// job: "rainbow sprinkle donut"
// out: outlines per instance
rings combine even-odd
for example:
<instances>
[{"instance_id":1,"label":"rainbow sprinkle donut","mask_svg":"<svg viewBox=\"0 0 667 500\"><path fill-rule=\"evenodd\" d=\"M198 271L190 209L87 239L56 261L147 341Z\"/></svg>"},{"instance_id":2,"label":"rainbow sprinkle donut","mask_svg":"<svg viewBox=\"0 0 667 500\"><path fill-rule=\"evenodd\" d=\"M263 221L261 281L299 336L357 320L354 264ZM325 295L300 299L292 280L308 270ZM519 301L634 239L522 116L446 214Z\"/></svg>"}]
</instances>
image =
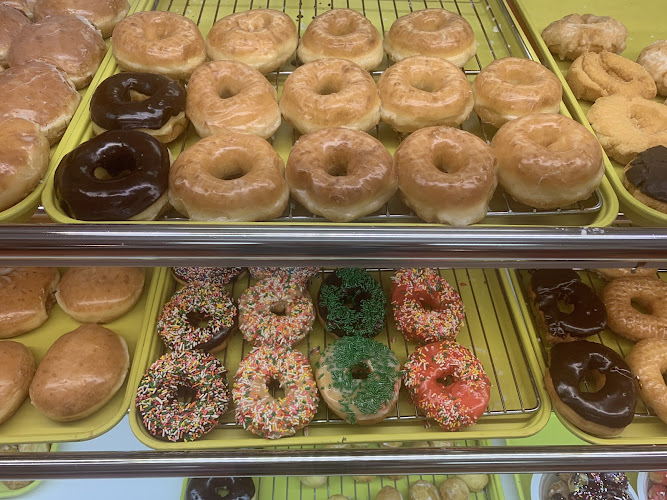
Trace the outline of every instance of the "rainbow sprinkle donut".
<instances>
[{"instance_id":1,"label":"rainbow sprinkle donut","mask_svg":"<svg viewBox=\"0 0 667 500\"><path fill-rule=\"evenodd\" d=\"M310 279L318 275L321 269L317 267L249 267L248 269L252 277L259 280L276 277L283 277L301 284L305 287Z\"/></svg>"},{"instance_id":2,"label":"rainbow sprinkle donut","mask_svg":"<svg viewBox=\"0 0 667 500\"><path fill-rule=\"evenodd\" d=\"M234 279L242 272L243 268L239 267L224 268L212 267L173 267L172 272L175 280L184 285L192 283L213 284L211 285L223 286L229 283Z\"/></svg>"}]
</instances>

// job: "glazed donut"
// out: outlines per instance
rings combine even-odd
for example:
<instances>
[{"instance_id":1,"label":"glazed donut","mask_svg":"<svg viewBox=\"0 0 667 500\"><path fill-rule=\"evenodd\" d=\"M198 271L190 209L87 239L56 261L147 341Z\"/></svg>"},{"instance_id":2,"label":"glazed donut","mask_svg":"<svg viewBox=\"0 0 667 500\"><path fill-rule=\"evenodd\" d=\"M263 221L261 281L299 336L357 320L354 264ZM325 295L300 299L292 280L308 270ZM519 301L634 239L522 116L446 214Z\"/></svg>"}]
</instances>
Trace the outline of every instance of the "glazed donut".
<instances>
[{"instance_id":1,"label":"glazed donut","mask_svg":"<svg viewBox=\"0 0 667 500\"><path fill-rule=\"evenodd\" d=\"M282 11L270 9L255 9L243 12L237 12L217 20L206 37L206 53L211 60L232 60L247 64L264 74L274 71L287 62L297 48L298 39L296 26L293 20Z\"/></svg>"},{"instance_id":2,"label":"glazed donut","mask_svg":"<svg viewBox=\"0 0 667 500\"><path fill-rule=\"evenodd\" d=\"M112 37L113 54L120 68L125 71L157 73L178 80L188 80L194 69L206 61L205 42L196 24L188 18L172 12L158 11L146 11L133 14L120 21L113 30Z\"/></svg>"},{"instance_id":3,"label":"glazed donut","mask_svg":"<svg viewBox=\"0 0 667 500\"><path fill-rule=\"evenodd\" d=\"M173 267L171 271L174 278L179 284L186 285L191 283L196 284L208 284L220 287L226 285L232 281L242 272L242 268L238 267L223 268L215 267Z\"/></svg>"},{"instance_id":4,"label":"glazed donut","mask_svg":"<svg viewBox=\"0 0 667 500\"><path fill-rule=\"evenodd\" d=\"M611 96L598 99L591 107L587 114L587 118L607 154L621 164L626 165L640 153L654 146L660 145L667 146L667 106L638 97L630 98L622 96Z\"/></svg>"},{"instance_id":5,"label":"glazed donut","mask_svg":"<svg viewBox=\"0 0 667 500\"><path fill-rule=\"evenodd\" d=\"M440 500L440 496L438 490L434 484L428 481L420 479L409 485L409 500L431 500L436 499Z\"/></svg>"},{"instance_id":6,"label":"glazed donut","mask_svg":"<svg viewBox=\"0 0 667 500\"><path fill-rule=\"evenodd\" d=\"M632 196L645 205L667 214L667 160L667 148L663 146L655 146L638 154L623 170L622 180L625 187Z\"/></svg>"},{"instance_id":7,"label":"glazed donut","mask_svg":"<svg viewBox=\"0 0 667 500\"><path fill-rule=\"evenodd\" d=\"M101 0L97 1L85 0L37 0L33 7L33 12L35 21L40 22L47 17L67 14L78 15L85 18L99 30L104 38L111 36L113 30L117 23L127 15L130 6L128 0Z\"/></svg>"},{"instance_id":8,"label":"glazed donut","mask_svg":"<svg viewBox=\"0 0 667 500\"><path fill-rule=\"evenodd\" d=\"M667 97L667 40L658 40L643 49L637 59L637 63L641 65L652 77L656 84L658 94Z\"/></svg>"},{"instance_id":9,"label":"glazed donut","mask_svg":"<svg viewBox=\"0 0 667 500\"><path fill-rule=\"evenodd\" d=\"M225 368L219 360L212 355L204 352L183 350L167 353L154 362L143 376L137 389L136 406L140 414L143 424L150 435L158 439L175 442L196 440L216 427L221 416L228 411L230 396ZM178 399L178 387L187 389L191 396L188 403L181 403Z\"/></svg>"},{"instance_id":10,"label":"glazed donut","mask_svg":"<svg viewBox=\"0 0 667 500\"><path fill-rule=\"evenodd\" d=\"M14 39L9 49L8 56L9 66L16 66L32 61L40 61L52 64L62 71L67 74L78 90L89 84L100 65L107 51L107 47L99 31L88 21L83 17L71 15L63 15L50 17L41 21L25 27Z\"/></svg>"},{"instance_id":11,"label":"glazed donut","mask_svg":"<svg viewBox=\"0 0 667 500\"><path fill-rule=\"evenodd\" d=\"M496 60L481 70L473 82L472 87L474 99L474 110L482 120L489 123L498 128L507 122L523 116L538 113L558 113L562 97L562 86L559 79L550 71L539 63L525 59L508 57Z\"/></svg>"},{"instance_id":12,"label":"glazed donut","mask_svg":"<svg viewBox=\"0 0 667 500\"><path fill-rule=\"evenodd\" d=\"M369 130L378 124L380 117L380 100L375 82L370 74L354 63L341 59L319 59L299 67L287 77L279 104L284 118L295 128L303 134L330 127L339 127L363 131Z\"/></svg>"},{"instance_id":13,"label":"glazed donut","mask_svg":"<svg viewBox=\"0 0 667 500\"><path fill-rule=\"evenodd\" d=\"M215 135L199 141L179 155L170 171L169 180L169 199L174 208L192 220L238 221L250 221L269 220L281 215L288 203L289 190L283 175L284 168L283 161L270 144L257 136L228 132L222 135Z\"/></svg>"},{"instance_id":14,"label":"glazed donut","mask_svg":"<svg viewBox=\"0 0 667 500\"><path fill-rule=\"evenodd\" d=\"M658 270L657 268L639 267L635 268L608 268L602 269L598 268L592 270L607 281L617 278L623 277L644 276L655 277Z\"/></svg>"},{"instance_id":15,"label":"glazed donut","mask_svg":"<svg viewBox=\"0 0 667 500\"><path fill-rule=\"evenodd\" d=\"M634 341L650 338L655 338L667 340L667 283L658 277L625 277L612 280L602 289L602 298L607 308L609 327L617 334ZM648 312L642 313L633 307L632 302L637 303Z\"/></svg>"},{"instance_id":16,"label":"glazed donut","mask_svg":"<svg viewBox=\"0 0 667 500\"><path fill-rule=\"evenodd\" d=\"M549 353L549 364L544 377L545 384L556 409L571 423L584 431L599 437L611 437L619 434L633 421L636 395L632 372L621 356L604 345L582 340L572 342L554 344ZM591 388L591 392L581 392L580 385L591 372L597 377L595 388Z\"/></svg>"},{"instance_id":17,"label":"glazed donut","mask_svg":"<svg viewBox=\"0 0 667 500\"><path fill-rule=\"evenodd\" d=\"M34 190L43 178L48 166L50 153L49 142L36 123L19 118L0 119L0 165L2 165L0 172L0 210L5 210L20 202Z\"/></svg>"},{"instance_id":18,"label":"glazed donut","mask_svg":"<svg viewBox=\"0 0 667 500\"><path fill-rule=\"evenodd\" d=\"M601 182L605 168L601 148L595 137L582 125L567 117L557 114L535 114L513 120L503 125L493 138L492 145L493 150L498 159L498 180L502 187L516 200L532 207L545 209L563 207L588 198Z\"/></svg>"},{"instance_id":19,"label":"glazed donut","mask_svg":"<svg viewBox=\"0 0 667 500\"><path fill-rule=\"evenodd\" d=\"M334 222L347 222L372 213L384 205L396 192L398 180L393 158L381 142L366 133L342 128L326 128L301 136L291 150L286 166L285 176L293 198L314 214L320 215Z\"/></svg>"},{"instance_id":20,"label":"glazed donut","mask_svg":"<svg viewBox=\"0 0 667 500\"><path fill-rule=\"evenodd\" d=\"M315 314L312 300L301 284L276 277L263 280L244 291L239 300L239 328L245 340L255 346L264 345L276 345L292 347L305 338L312 330Z\"/></svg>"},{"instance_id":21,"label":"glazed donut","mask_svg":"<svg viewBox=\"0 0 667 500\"><path fill-rule=\"evenodd\" d=\"M318 315L326 331L336 337L355 336L374 337L385 327L385 316L386 298L380 284L366 270L357 268L340 268L326 275L318 293Z\"/></svg>"},{"instance_id":22,"label":"glazed donut","mask_svg":"<svg viewBox=\"0 0 667 500\"><path fill-rule=\"evenodd\" d=\"M168 201L167 193L170 164L170 156L166 146L147 134L136 131L115 130L106 132L85 142L64 156L57 167L54 177L54 188L56 198L67 215L78 220L100 221L107 220L154 220L162 212ZM99 169L105 170L106 175L99 177Z\"/></svg>"},{"instance_id":23,"label":"glazed donut","mask_svg":"<svg viewBox=\"0 0 667 500\"><path fill-rule=\"evenodd\" d=\"M36 363L32 351L20 343L12 341L2 341L0 345L0 425L12 416L23 403L28 394L30 385L35 372Z\"/></svg>"},{"instance_id":24,"label":"glazed donut","mask_svg":"<svg viewBox=\"0 0 667 500\"><path fill-rule=\"evenodd\" d=\"M0 67L8 67L8 62L7 57L10 45L14 38L16 38L22 29L27 25L32 24L29 18L20 11L12 7L0 3Z\"/></svg>"},{"instance_id":25,"label":"glazed donut","mask_svg":"<svg viewBox=\"0 0 667 500\"><path fill-rule=\"evenodd\" d=\"M308 425L316 413L319 400L317 388L308 359L301 353L285 346L269 345L254 348L247 356L242 359L235 377L232 391L235 408L236 422L246 430L269 439L277 439L281 437L294 435L296 431ZM284 397L276 399L270 395L268 384L274 380L284 391Z\"/></svg>"},{"instance_id":26,"label":"glazed donut","mask_svg":"<svg viewBox=\"0 0 667 500\"><path fill-rule=\"evenodd\" d=\"M276 277L280 279L285 279L297 283L306 289L310 279L316 276L320 273L321 269L317 267L249 267L248 270L251 276L258 280L266 279L272 277Z\"/></svg>"},{"instance_id":27,"label":"glazed donut","mask_svg":"<svg viewBox=\"0 0 667 500\"><path fill-rule=\"evenodd\" d=\"M477 45L472 28L466 19L455 13L440 8L430 8L413 12L397 19L391 26L384 39L384 50L396 62L413 55L425 55L446 59L461 69L471 59L476 55Z\"/></svg>"},{"instance_id":28,"label":"glazed donut","mask_svg":"<svg viewBox=\"0 0 667 500\"><path fill-rule=\"evenodd\" d=\"M455 128L445 127L427 127L414 132L401 143L394 156L399 180L399 196L420 218L428 222L446 223L457 226L464 226L478 221L484 218L497 184L496 172L497 160L492 150L483 140L472 134Z\"/></svg>"},{"instance_id":29,"label":"glazed donut","mask_svg":"<svg viewBox=\"0 0 667 500\"><path fill-rule=\"evenodd\" d=\"M90 102L90 115L94 133L98 135L108 130L136 130L147 133L164 143L170 142L180 135L187 126L187 119L185 113L186 96L185 89L179 82L160 75L148 73L119 73L105 79L96 88Z\"/></svg>"},{"instance_id":30,"label":"glazed donut","mask_svg":"<svg viewBox=\"0 0 667 500\"><path fill-rule=\"evenodd\" d=\"M384 486L380 489L375 497L375 500L404 500L403 495L394 487L386 485L388 486Z\"/></svg>"},{"instance_id":31,"label":"glazed donut","mask_svg":"<svg viewBox=\"0 0 667 500\"><path fill-rule=\"evenodd\" d=\"M210 478L195 478L189 479L185 491L184 500L255 500L255 486L252 478L246 477L212 477ZM221 491L227 492L222 496L217 492Z\"/></svg>"},{"instance_id":32,"label":"glazed donut","mask_svg":"<svg viewBox=\"0 0 667 500\"><path fill-rule=\"evenodd\" d=\"M455 431L475 423L485 410L490 398L490 382L480 361L465 347L454 342L444 341L429 344L417 348L409 357L404 366L404 383L414 404L429 418L435 420L444 431ZM454 381L446 386L440 381L449 377Z\"/></svg>"},{"instance_id":33,"label":"glazed donut","mask_svg":"<svg viewBox=\"0 0 667 500\"><path fill-rule=\"evenodd\" d=\"M566 80L576 98L588 101L595 102L598 98L613 95L621 95L629 97L638 96L647 99L656 98L656 85L652 77L641 65L613 53L604 51L600 53L589 52L578 57L571 65L566 75Z\"/></svg>"},{"instance_id":34,"label":"glazed donut","mask_svg":"<svg viewBox=\"0 0 667 500\"><path fill-rule=\"evenodd\" d=\"M380 33L364 15L351 9L332 8L312 20L301 37L297 53L298 57L303 63L307 63L324 58L344 59L355 63L365 70L370 71L376 68L382 61L384 54Z\"/></svg>"},{"instance_id":35,"label":"glazed donut","mask_svg":"<svg viewBox=\"0 0 667 500\"><path fill-rule=\"evenodd\" d=\"M464 306L459 293L434 269L401 269L396 272L393 278L392 305L396 325L406 340L421 343L427 343L448 340L454 340L459 332L465 318Z\"/></svg>"},{"instance_id":36,"label":"glazed donut","mask_svg":"<svg viewBox=\"0 0 667 500\"><path fill-rule=\"evenodd\" d=\"M667 423L667 387L663 374L667 373L667 341L659 339L644 339L634 345L626 360L633 373L638 379L638 392L645 404L651 407L662 421Z\"/></svg>"},{"instance_id":37,"label":"glazed donut","mask_svg":"<svg viewBox=\"0 0 667 500\"><path fill-rule=\"evenodd\" d=\"M32 7L34 4L35 0L29 0L31 1L23 0L0 0L0 5L10 7L20 11L27 17L32 20L33 18Z\"/></svg>"},{"instance_id":38,"label":"glazed donut","mask_svg":"<svg viewBox=\"0 0 667 500\"><path fill-rule=\"evenodd\" d=\"M448 61L434 57L424 56L414 56L402 60L386 69L377 83L381 102L381 120L399 132L408 133L424 127L440 125L449 126L458 126L468 118L473 106L473 96L471 88L463 72Z\"/></svg>"},{"instance_id":39,"label":"glazed donut","mask_svg":"<svg viewBox=\"0 0 667 500\"><path fill-rule=\"evenodd\" d=\"M325 349L316 364L316 380L322 398L333 412L348 423L366 425L381 422L395 408L401 383L401 366L396 356L387 346L368 338L360 336L348 336L336 340Z\"/></svg>"},{"instance_id":40,"label":"glazed donut","mask_svg":"<svg viewBox=\"0 0 667 500\"><path fill-rule=\"evenodd\" d=\"M541 36L551 52L558 55L561 60L568 59L573 60L585 53L607 51L619 54L624 51L626 46L625 41L628 35L626 27L620 22L612 17L589 14L580 15L576 14L571 14L548 25L542 32Z\"/></svg>"},{"instance_id":41,"label":"glazed donut","mask_svg":"<svg viewBox=\"0 0 667 500\"><path fill-rule=\"evenodd\" d=\"M281 116L277 101L277 91L259 71L240 62L232 61L213 61L205 64L195 70L189 82L186 101L186 113L201 137L205 137L229 131L257 135L265 139L271 137L281 124Z\"/></svg>"}]
</instances>

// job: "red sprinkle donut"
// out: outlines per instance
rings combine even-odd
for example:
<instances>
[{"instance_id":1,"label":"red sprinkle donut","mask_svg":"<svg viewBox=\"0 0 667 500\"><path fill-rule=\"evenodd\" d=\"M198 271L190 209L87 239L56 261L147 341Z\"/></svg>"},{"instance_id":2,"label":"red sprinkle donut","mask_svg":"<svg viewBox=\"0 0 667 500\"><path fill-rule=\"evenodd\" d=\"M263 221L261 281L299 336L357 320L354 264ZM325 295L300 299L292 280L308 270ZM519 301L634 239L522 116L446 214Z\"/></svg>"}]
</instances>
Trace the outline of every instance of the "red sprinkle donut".
<instances>
[{"instance_id":1,"label":"red sprinkle donut","mask_svg":"<svg viewBox=\"0 0 667 500\"><path fill-rule=\"evenodd\" d=\"M454 342L443 341L429 344L417 348L410 356L404 367L404 382L415 405L428 417L437 421L443 430L454 431L475 423L485 410L490 399L490 382L480 361L465 347ZM441 381L450 376L454 381L448 385Z\"/></svg>"},{"instance_id":2,"label":"red sprinkle donut","mask_svg":"<svg viewBox=\"0 0 667 500\"><path fill-rule=\"evenodd\" d=\"M464 306L458 293L435 269L402 269L397 271L393 278L394 288L392 295L392 303L394 314L394 318L398 328L407 340L423 343L436 342L446 340L454 340L459 332L463 321L465 317Z\"/></svg>"},{"instance_id":3,"label":"red sprinkle donut","mask_svg":"<svg viewBox=\"0 0 667 500\"><path fill-rule=\"evenodd\" d=\"M317 410L319 398L313 373L307 358L299 352L285 346L261 346L252 350L240 363L232 390L235 407L236 422L252 433L271 439L294 435L296 431L306 426L313 418ZM268 384L272 381L276 381L285 393L284 398L276 399L270 395Z\"/></svg>"},{"instance_id":4,"label":"red sprinkle donut","mask_svg":"<svg viewBox=\"0 0 667 500\"><path fill-rule=\"evenodd\" d=\"M239 267L232 267L228 268L222 267L173 267L172 272L175 279L180 283L186 285L190 283L197 283L210 284L218 286L223 286L229 283L233 280L241 273L243 268Z\"/></svg>"}]
</instances>

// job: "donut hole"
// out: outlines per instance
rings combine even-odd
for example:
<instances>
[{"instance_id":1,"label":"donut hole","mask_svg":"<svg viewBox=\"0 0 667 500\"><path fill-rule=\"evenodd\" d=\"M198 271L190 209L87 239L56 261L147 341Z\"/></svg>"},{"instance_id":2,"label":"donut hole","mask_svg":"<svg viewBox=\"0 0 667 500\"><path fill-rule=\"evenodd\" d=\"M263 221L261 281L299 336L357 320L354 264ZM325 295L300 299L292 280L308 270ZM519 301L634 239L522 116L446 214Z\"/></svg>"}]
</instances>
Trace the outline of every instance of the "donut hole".
<instances>
[{"instance_id":1,"label":"donut hole","mask_svg":"<svg viewBox=\"0 0 667 500\"><path fill-rule=\"evenodd\" d=\"M503 77L503 81L509 84L514 85L532 85L536 82L534 76L530 73L522 70L518 68L509 68Z\"/></svg>"},{"instance_id":2,"label":"donut hole","mask_svg":"<svg viewBox=\"0 0 667 500\"><path fill-rule=\"evenodd\" d=\"M667 124L665 124L664 120L657 119L652 109L639 105L632 105L630 108L630 120L635 127L646 134L656 134L662 132Z\"/></svg>"},{"instance_id":3,"label":"donut hole","mask_svg":"<svg viewBox=\"0 0 667 500\"><path fill-rule=\"evenodd\" d=\"M444 152L442 153L436 152L433 158L433 163L436 169L446 174L454 174L462 169L463 165L459 163L452 163L453 158L450 156L448 157Z\"/></svg>"},{"instance_id":4,"label":"donut hole","mask_svg":"<svg viewBox=\"0 0 667 500\"><path fill-rule=\"evenodd\" d=\"M246 17L239 19L238 24L239 28L244 31L249 32L255 32L263 30L267 28L271 23L270 15L265 14Z\"/></svg>"},{"instance_id":5,"label":"donut hole","mask_svg":"<svg viewBox=\"0 0 667 500\"><path fill-rule=\"evenodd\" d=\"M186 314L186 320L191 326L195 328L204 329L208 328L211 319L209 316L197 311L191 311Z\"/></svg>"},{"instance_id":6,"label":"donut hole","mask_svg":"<svg viewBox=\"0 0 667 500\"><path fill-rule=\"evenodd\" d=\"M270 308L271 313L278 316L285 316L287 313L287 306L286 302L282 301L281 301L274 303Z\"/></svg>"},{"instance_id":7,"label":"donut hole","mask_svg":"<svg viewBox=\"0 0 667 500\"><path fill-rule=\"evenodd\" d=\"M359 364L350 368L350 373L352 378L359 380L364 380L368 378L372 371L368 365L364 364Z\"/></svg>"},{"instance_id":8,"label":"donut hole","mask_svg":"<svg viewBox=\"0 0 667 500\"><path fill-rule=\"evenodd\" d=\"M169 24L165 23L157 22L159 23L153 23L154 31L153 29L152 37L148 36L147 38L151 39L158 41L165 40L170 38L174 35L173 28Z\"/></svg>"},{"instance_id":9,"label":"donut hole","mask_svg":"<svg viewBox=\"0 0 667 500\"><path fill-rule=\"evenodd\" d=\"M606 379L605 375L598 370L594 369L595 370L586 370L582 379L579 385L579 389L581 393L595 393L599 391L605 385Z\"/></svg>"},{"instance_id":10,"label":"donut hole","mask_svg":"<svg viewBox=\"0 0 667 500\"><path fill-rule=\"evenodd\" d=\"M239 163L233 162L231 163L226 163L214 166L210 172L212 176L220 180L233 180L238 179L244 177L248 173L249 169L246 165Z\"/></svg>"},{"instance_id":11,"label":"donut hole","mask_svg":"<svg viewBox=\"0 0 667 500\"><path fill-rule=\"evenodd\" d=\"M351 23L346 19L339 19L332 22L329 26L329 33L334 36L345 36L355 32L355 24Z\"/></svg>"},{"instance_id":12,"label":"donut hole","mask_svg":"<svg viewBox=\"0 0 667 500\"><path fill-rule=\"evenodd\" d=\"M344 177L348 175L348 166L347 162L341 159L337 159L327 164L324 168L325 172L331 176L336 177Z\"/></svg>"},{"instance_id":13,"label":"donut hole","mask_svg":"<svg viewBox=\"0 0 667 500\"><path fill-rule=\"evenodd\" d=\"M316 93L322 96L330 95L335 94L339 92L343 89L343 85L339 78L328 78L318 83L319 84L316 89Z\"/></svg>"},{"instance_id":14,"label":"donut hole","mask_svg":"<svg viewBox=\"0 0 667 500\"><path fill-rule=\"evenodd\" d=\"M444 89L445 85L444 80L440 80L435 78L431 75L424 73L412 73L410 80L410 85L416 89L430 93L438 92Z\"/></svg>"},{"instance_id":15,"label":"donut hole","mask_svg":"<svg viewBox=\"0 0 667 500\"><path fill-rule=\"evenodd\" d=\"M229 495L230 491L225 487L216 487L215 490L216 495L224 499L225 498Z\"/></svg>"},{"instance_id":16,"label":"donut hole","mask_svg":"<svg viewBox=\"0 0 667 500\"><path fill-rule=\"evenodd\" d=\"M126 178L136 168L136 162L134 156L127 152L122 152L114 156L103 161L94 169L93 174L95 178L104 181Z\"/></svg>"},{"instance_id":17,"label":"donut hole","mask_svg":"<svg viewBox=\"0 0 667 500\"><path fill-rule=\"evenodd\" d=\"M134 90L130 90L130 101L133 102L142 102L152 96L150 96Z\"/></svg>"},{"instance_id":18,"label":"donut hole","mask_svg":"<svg viewBox=\"0 0 667 500\"><path fill-rule=\"evenodd\" d=\"M425 32L435 32L443 30L446 26L446 20L439 16L438 17L428 16L423 16L414 20L413 25L417 30Z\"/></svg>"},{"instance_id":19,"label":"donut hole","mask_svg":"<svg viewBox=\"0 0 667 500\"><path fill-rule=\"evenodd\" d=\"M281 385L279 380L275 378L270 378L266 383L267 388L272 397L276 399L281 399L285 397L285 393L284 389Z\"/></svg>"},{"instance_id":20,"label":"donut hole","mask_svg":"<svg viewBox=\"0 0 667 500\"><path fill-rule=\"evenodd\" d=\"M182 385L178 385L176 389L176 399L180 405L187 406L195 400L195 392L193 388L188 386Z\"/></svg>"},{"instance_id":21,"label":"donut hole","mask_svg":"<svg viewBox=\"0 0 667 500\"><path fill-rule=\"evenodd\" d=\"M631 301L631 306L637 311L642 314L651 315L652 313L652 309L650 304L641 300L642 299L634 298Z\"/></svg>"},{"instance_id":22,"label":"donut hole","mask_svg":"<svg viewBox=\"0 0 667 500\"><path fill-rule=\"evenodd\" d=\"M558 310L562 313L567 314L571 314L574 310L574 304L563 298L558 298L557 303Z\"/></svg>"},{"instance_id":23,"label":"donut hole","mask_svg":"<svg viewBox=\"0 0 667 500\"><path fill-rule=\"evenodd\" d=\"M222 82L217 89L218 96L222 99L228 99L233 97L237 95L241 92L241 87L235 82Z\"/></svg>"},{"instance_id":24,"label":"donut hole","mask_svg":"<svg viewBox=\"0 0 667 500\"><path fill-rule=\"evenodd\" d=\"M455 381L456 380L452 375L448 375L444 377L441 377L443 376L436 378L436 382L441 385L446 387L452 385Z\"/></svg>"}]
</instances>

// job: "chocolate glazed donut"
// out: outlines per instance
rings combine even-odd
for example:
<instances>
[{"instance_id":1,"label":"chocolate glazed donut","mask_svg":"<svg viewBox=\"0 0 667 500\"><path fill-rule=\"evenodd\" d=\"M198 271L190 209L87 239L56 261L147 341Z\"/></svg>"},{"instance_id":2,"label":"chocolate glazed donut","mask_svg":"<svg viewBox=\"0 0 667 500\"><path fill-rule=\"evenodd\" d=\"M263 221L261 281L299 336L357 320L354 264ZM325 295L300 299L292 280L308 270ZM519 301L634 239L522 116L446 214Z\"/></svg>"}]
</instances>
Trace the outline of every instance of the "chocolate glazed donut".
<instances>
[{"instance_id":1,"label":"chocolate glazed donut","mask_svg":"<svg viewBox=\"0 0 667 500\"><path fill-rule=\"evenodd\" d=\"M186 500L252 500L255 496L255 487L251 478L245 477L217 477L215 478L198 478L190 479L187 485L185 497ZM226 494L218 493L222 490L226 490Z\"/></svg>"}]
</instances>

